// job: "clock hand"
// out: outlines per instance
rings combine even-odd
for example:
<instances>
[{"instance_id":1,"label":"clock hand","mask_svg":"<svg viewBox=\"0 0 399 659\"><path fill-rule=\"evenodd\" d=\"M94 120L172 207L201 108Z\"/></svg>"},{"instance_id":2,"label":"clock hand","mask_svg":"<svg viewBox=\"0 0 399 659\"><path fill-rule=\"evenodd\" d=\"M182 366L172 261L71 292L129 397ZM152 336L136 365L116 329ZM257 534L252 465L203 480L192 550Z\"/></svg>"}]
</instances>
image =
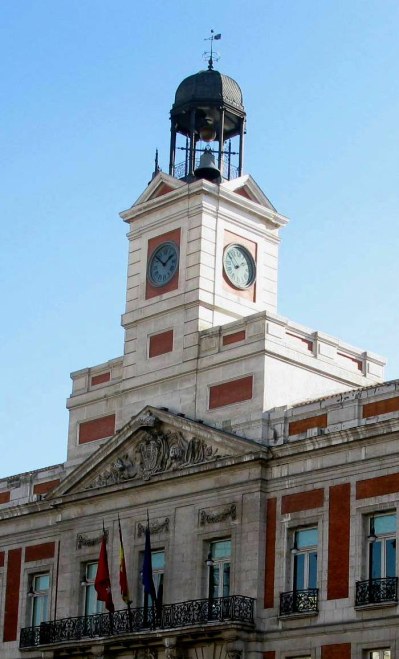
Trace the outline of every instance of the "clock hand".
<instances>
[{"instance_id":1,"label":"clock hand","mask_svg":"<svg viewBox=\"0 0 399 659\"><path fill-rule=\"evenodd\" d=\"M167 261L164 263L159 256L157 256L156 254L155 259L159 261L163 266L164 267Z\"/></svg>"},{"instance_id":2,"label":"clock hand","mask_svg":"<svg viewBox=\"0 0 399 659\"><path fill-rule=\"evenodd\" d=\"M169 256L163 265L165 266L168 262L174 255L174 253L170 254Z\"/></svg>"}]
</instances>

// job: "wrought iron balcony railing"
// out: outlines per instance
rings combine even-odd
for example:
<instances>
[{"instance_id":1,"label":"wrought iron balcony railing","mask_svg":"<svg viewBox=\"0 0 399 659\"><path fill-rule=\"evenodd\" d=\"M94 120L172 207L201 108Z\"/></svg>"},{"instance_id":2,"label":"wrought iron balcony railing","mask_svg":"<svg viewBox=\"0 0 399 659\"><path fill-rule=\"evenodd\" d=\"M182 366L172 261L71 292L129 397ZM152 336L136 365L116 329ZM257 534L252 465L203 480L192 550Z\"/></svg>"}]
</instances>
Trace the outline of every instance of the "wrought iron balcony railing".
<instances>
[{"instance_id":1,"label":"wrought iron balcony railing","mask_svg":"<svg viewBox=\"0 0 399 659\"><path fill-rule=\"evenodd\" d=\"M108 613L62 619L43 623L39 626L21 629L20 640L20 648L28 648L37 646L54 644L98 637L109 637L125 634L198 625L203 625L216 622L239 622L254 625L254 599L249 597L236 595L222 598L193 600L172 604L166 604L158 608L140 608L119 610L112 614Z\"/></svg>"},{"instance_id":2,"label":"wrought iron balcony railing","mask_svg":"<svg viewBox=\"0 0 399 659\"><path fill-rule=\"evenodd\" d=\"M386 602L398 602L398 577L389 577L387 578L372 579L356 582L356 591L355 606L363 606L371 604L378 604Z\"/></svg>"},{"instance_id":3,"label":"wrought iron balcony railing","mask_svg":"<svg viewBox=\"0 0 399 659\"><path fill-rule=\"evenodd\" d=\"M300 590L282 593L280 595L280 615L285 616L283 615L318 613L318 591L317 587L312 589Z\"/></svg>"}]
</instances>

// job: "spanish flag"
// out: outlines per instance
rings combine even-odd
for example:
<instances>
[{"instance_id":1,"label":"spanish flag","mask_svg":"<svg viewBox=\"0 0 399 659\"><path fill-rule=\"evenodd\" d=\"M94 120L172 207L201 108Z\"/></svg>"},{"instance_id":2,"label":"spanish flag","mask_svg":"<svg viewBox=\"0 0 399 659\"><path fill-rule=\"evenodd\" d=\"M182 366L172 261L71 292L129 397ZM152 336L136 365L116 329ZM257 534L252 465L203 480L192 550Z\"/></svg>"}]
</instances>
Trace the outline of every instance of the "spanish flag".
<instances>
[{"instance_id":1,"label":"spanish flag","mask_svg":"<svg viewBox=\"0 0 399 659\"><path fill-rule=\"evenodd\" d=\"M122 535L120 520L118 515L119 532L120 544L120 551L119 555L120 559L119 570L119 578L121 594L123 601L128 605L132 604L131 603L128 584L126 567L124 551Z\"/></svg>"}]
</instances>

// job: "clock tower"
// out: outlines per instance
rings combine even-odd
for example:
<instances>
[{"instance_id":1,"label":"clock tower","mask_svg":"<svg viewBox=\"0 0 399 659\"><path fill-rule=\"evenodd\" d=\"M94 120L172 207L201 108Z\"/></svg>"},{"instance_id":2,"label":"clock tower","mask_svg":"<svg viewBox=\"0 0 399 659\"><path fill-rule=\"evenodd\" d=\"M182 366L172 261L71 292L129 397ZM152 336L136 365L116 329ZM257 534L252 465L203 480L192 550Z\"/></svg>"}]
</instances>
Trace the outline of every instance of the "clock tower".
<instances>
[{"instance_id":1,"label":"clock tower","mask_svg":"<svg viewBox=\"0 0 399 659\"><path fill-rule=\"evenodd\" d=\"M277 292L279 232L288 220L277 211L252 177L244 172L243 157L246 116L241 89L235 80L210 68L183 79L177 89L171 111L170 163L168 173L156 171L147 187L132 206L120 214L128 226L129 249L126 306L122 319L125 335L123 357L73 374L73 392L68 404L71 414L68 460L71 466L92 451L90 442L110 436L148 405L220 427L260 442L270 442L272 410L301 401L379 382L383 375L383 361L375 355L357 349L327 335L299 325L277 314Z\"/></svg>"}]
</instances>

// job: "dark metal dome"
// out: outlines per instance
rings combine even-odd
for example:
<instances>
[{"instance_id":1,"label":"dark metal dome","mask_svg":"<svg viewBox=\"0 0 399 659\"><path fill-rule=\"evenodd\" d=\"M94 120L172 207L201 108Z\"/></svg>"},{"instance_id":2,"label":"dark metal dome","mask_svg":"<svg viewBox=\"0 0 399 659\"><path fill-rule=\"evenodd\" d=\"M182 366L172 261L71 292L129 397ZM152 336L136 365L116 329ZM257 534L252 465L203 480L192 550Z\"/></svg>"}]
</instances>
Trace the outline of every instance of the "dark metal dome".
<instances>
[{"instance_id":1,"label":"dark metal dome","mask_svg":"<svg viewBox=\"0 0 399 659\"><path fill-rule=\"evenodd\" d=\"M175 96L175 101L172 110L175 111L183 108L185 106L207 102L212 104L219 103L223 105L232 107L239 111L244 112L243 99L241 90L237 82L228 76L214 70L204 70L188 77L181 82L177 89Z\"/></svg>"}]
</instances>

